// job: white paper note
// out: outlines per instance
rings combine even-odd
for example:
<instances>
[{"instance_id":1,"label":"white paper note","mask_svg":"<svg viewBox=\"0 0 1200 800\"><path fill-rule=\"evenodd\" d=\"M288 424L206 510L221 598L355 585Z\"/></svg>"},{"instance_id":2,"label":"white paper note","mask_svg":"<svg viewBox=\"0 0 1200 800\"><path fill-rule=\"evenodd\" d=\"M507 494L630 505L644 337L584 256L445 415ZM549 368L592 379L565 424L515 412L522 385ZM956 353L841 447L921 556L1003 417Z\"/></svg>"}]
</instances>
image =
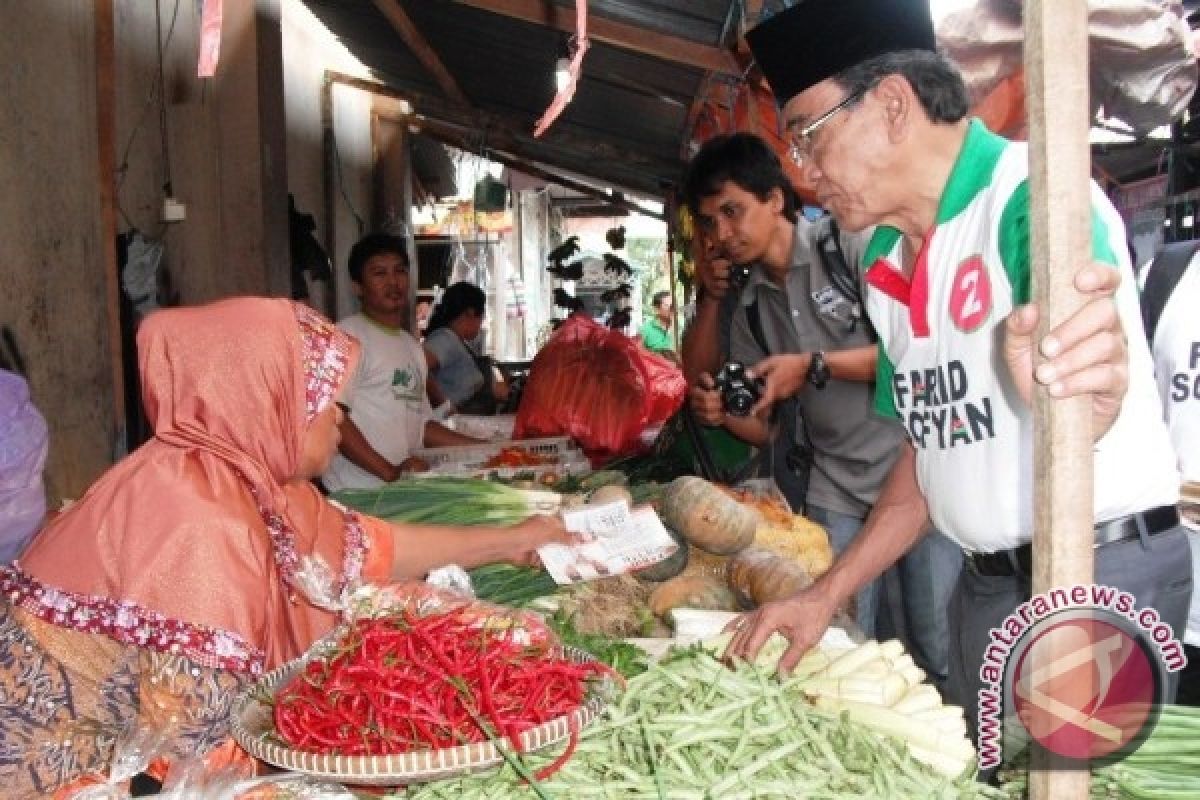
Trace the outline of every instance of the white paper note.
<instances>
[{"instance_id":1,"label":"white paper note","mask_svg":"<svg viewBox=\"0 0 1200 800\"><path fill-rule=\"evenodd\" d=\"M562 513L567 530L582 534L588 540L572 546L554 544L541 547L538 552L544 566L558 584L569 584L618 575L652 565L672 555L678 547L652 507L646 506L631 511L621 500L608 504L571 509Z\"/></svg>"}]
</instances>

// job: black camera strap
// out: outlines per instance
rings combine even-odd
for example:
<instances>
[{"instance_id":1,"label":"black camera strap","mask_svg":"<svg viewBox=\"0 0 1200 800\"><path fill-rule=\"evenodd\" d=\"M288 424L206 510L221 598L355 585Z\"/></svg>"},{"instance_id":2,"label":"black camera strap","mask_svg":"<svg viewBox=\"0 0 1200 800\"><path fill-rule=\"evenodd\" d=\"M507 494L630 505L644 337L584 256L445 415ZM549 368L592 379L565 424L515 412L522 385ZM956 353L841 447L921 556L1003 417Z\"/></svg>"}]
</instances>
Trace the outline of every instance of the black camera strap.
<instances>
[{"instance_id":1,"label":"black camera strap","mask_svg":"<svg viewBox=\"0 0 1200 800\"><path fill-rule=\"evenodd\" d=\"M762 324L759 306L757 297L750 305L746 307L746 314L751 333L756 343L765 356L771 355L771 350L767 344Z\"/></svg>"},{"instance_id":2,"label":"black camera strap","mask_svg":"<svg viewBox=\"0 0 1200 800\"><path fill-rule=\"evenodd\" d=\"M798 401L794 398L789 398L776 403L772 411L773 419L778 420L783 427L789 443L789 451L785 457L789 467L795 470L807 469L807 464L799 463L804 459L811 463L811 448L805 424L800 414ZM773 354L768 345L762 323L757 297L746 309L747 320L752 336L765 357ZM767 464L773 465L776 459L775 448L779 437L773 436L769 441L766 451Z\"/></svg>"},{"instance_id":3,"label":"black camera strap","mask_svg":"<svg viewBox=\"0 0 1200 800\"><path fill-rule=\"evenodd\" d=\"M817 239L818 254L834 286L847 300L856 305L861 305L862 293L856 271L851 268L846 259L839 240L839 229L834 219L830 216L828 230Z\"/></svg>"},{"instance_id":4,"label":"black camera strap","mask_svg":"<svg viewBox=\"0 0 1200 800\"><path fill-rule=\"evenodd\" d=\"M682 423L685 432L689 439L696 457L696 467L704 479L715 482L724 482L726 478L716 466L703 435L699 423L692 412L689 404L685 403L681 408Z\"/></svg>"},{"instance_id":5,"label":"black camera strap","mask_svg":"<svg viewBox=\"0 0 1200 800\"><path fill-rule=\"evenodd\" d=\"M1150 263L1140 298L1140 302L1144 326L1148 341L1152 345L1159 320L1169 298L1200 246L1200 240L1189 240L1165 245Z\"/></svg>"},{"instance_id":6,"label":"black camera strap","mask_svg":"<svg viewBox=\"0 0 1200 800\"><path fill-rule=\"evenodd\" d=\"M860 272L848 262L840 243L840 232L835 220L830 216L828 230L817 239L817 252L833 287L851 304L854 321L851 325L851 332L859 319L865 319L865 313L862 300L862 290ZM877 340L873 328L868 324L866 329L872 341Z\"/></svg>"}]
</instances>

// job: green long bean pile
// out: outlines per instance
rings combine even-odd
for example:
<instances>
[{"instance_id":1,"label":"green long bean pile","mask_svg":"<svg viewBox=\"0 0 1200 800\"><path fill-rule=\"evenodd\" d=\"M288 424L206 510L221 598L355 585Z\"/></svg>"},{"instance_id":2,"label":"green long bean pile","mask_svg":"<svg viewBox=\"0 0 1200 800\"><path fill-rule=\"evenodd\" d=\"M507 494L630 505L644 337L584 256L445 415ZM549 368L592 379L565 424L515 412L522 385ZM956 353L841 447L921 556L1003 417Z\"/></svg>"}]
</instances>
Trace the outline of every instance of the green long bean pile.
<instances>
[{"instance_id":1,"label":"green long bean pile","mask_svg":"<svg viewBox=\"0 0 1200 800\"><path fill-rule=\"evenodd\" d=\"M413 788L409 800L513 800L526 798L664 800L734 800L756 798L826 798L830 800L996 798L1003 795L964 776L952 782L912 759L899 742L887 739L847 720L806 707L795 684L781 684L764 671L744 665L733 671L703 651L691 649L677 652L629 682L626 693L583 733L573 758L551 779L531 786L522 784L514 768ZM550 761L557 753L526 755L519 771L527 773Z\"/></svg>"},{"instance_id":2,"label":"green long bean pile","mask_svg":"<svg viewBox=\"0 0 1200 800\"><path fill-rule=\"evenodd\" d=\"M1163 707L1155 728L1138 749L1119 762L1102 766L1093 766L1090 790L1091 800L1194 800L1200 797L1200 708L1167 705ZM1028 792L1028 776L1027 751L1023 751L1020 756L1001 770L1000 777L1010 798L1025 798Z\"/></svg>"}]
</instances>

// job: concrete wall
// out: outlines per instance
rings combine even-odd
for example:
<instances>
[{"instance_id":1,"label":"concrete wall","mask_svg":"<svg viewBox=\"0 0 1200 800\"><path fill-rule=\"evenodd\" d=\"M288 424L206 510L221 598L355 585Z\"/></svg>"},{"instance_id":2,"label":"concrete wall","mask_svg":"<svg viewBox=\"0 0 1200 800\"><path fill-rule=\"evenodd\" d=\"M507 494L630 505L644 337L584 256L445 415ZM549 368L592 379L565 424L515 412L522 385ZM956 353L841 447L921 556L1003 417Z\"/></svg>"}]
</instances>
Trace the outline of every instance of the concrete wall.
<instances>
[{"instance_id":1,"label":"concrete wall","mask_svg":"<svg viewBox=\"0 0 1200 800\"><path fill-rule=\"evenodd\" d=\"M117 65L117 133L119 185L118 199L124 215L119 224L165 240L167 266L182 304L196 304L235 294L286 294L289 288L286 243L286 156L284 152L280 65L270 66L270 57L280 58L259 40L279 39L278 10L271 1L224 3L218 69L213 79L196 77L201 4L160 0L166 135L165 149L161 141L155 3L144 0L118 0L116 7ZM187 220L166 226L159 221L168 175L171 193L186 205Z\"/></svg>"},{"instance_id":2,"label":"concrete wall","mask_svg":"<svg viewBox=\"0 0 1200 800\"><path fill-rule=\"evenodd\" d=\"M317 225L316 235L334 262L338 275L336 297L332 303L322 300L315 305L338 318L357 311L344 269L350 247L369 226L373 204L371 171L373 160L371 133L372 95L343 85L332 87L332 116L338 168L334 171L333 198L333 243L326 241L328 222L325 193L322 124L322 96L326 70L342 73L369 80L372 76L299 0L282 0L284 82L283 87L286 108L288 184L299 208L314 215Z\"/></svg>"},{"instance_id":3,"label":"concrete wall","mask_svg":"<svg viewBox=\"0 0 1200 800\"><path fill-rule=\"evenodd\" d=\"M115 373L105 267L117 233L135 229L166 244L165 262L180 303L195 304L234 294L286 294L290 288L287 243L287 141L320 142L319 118L299 114L291 129L284 126L282 4L299 5L298 0L259 0L224 3L218 69L213 79L196 78L201 4L187 0L45 0L37 3L0 3L5 52L0 84L0 258L5 291L0 292L0 324L10 327L27 363L33 397L50 424L51 445L45 480L51 502L78 495L112 462L119 428L113 390ZM116 222L104 218L101 133L112 143L103 167L115 170ZM159 222L169 165L170 193L186 205L187 220L167 226ZM112 29L111 70L97 59L96 30ZM301 147L297 161L320 176L319 148ZM364 163L370 164L369 134L347 131L346 140L367 140ZM159 90L158 38L161 33L163 92ZM96 91L100 80L111 82L110 96ZM362 130L369 131L369 111L361 116ZM362 158L361 145L350 148L355 159ZM165 147L159 120L165 115Z\"/></svg>"},{"instance_id":4,"label":"concrete wall","mask_svg":"<svg viewBox=\"0 0 1200 800\"><path fill-rule=\"evenodd\" d=\"M0 273L4 276L0 298L0 323L11 328L27 366L33 398L49 422L51 441L46 483L51 499L77 495L110 461L115 431L105 296L104 251L108 239L101 226L98 178L93 3L61 2L0 3L0 27L4 40L4 67L0 72L0 212Z\"/></svg>"}]
</instances>

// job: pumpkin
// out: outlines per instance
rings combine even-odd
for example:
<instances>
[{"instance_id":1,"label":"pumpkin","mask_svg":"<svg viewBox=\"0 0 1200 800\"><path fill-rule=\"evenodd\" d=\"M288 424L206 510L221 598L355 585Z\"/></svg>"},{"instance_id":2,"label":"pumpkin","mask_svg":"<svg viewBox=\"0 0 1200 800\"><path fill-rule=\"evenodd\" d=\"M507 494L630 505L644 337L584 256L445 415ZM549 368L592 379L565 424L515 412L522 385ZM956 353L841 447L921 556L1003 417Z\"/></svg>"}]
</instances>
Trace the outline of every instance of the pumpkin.
<instances>
[{"instance_id":1,"label":"pumpkin","mask_svg":"<svg viewBox=\"0 0 1200 800\"><path fill-rule=\"evenodd\" d=\"M729 555L737 552L752 543L761 518L757 512L737 502L712 484L698 477L686 476L675 479L667 488L660 503L661 516L666 525L680 532L688 542L705 551L717 555Z\"/></svg>"},{"instance_id":2,"label":"pumpkin","mask_svg":"<svg viewBox=\"0 0 1200 800\"><path fill-rule=\"evenodd\" d=\"M637 579L647 582L659 582L668 580L675 577L685 570L689 562L689 547L680 534L666 527L667 532L675 541L678 546L675 552L664 560L638 570L633 573Z\"/></svg>"},{"instance_id":3,"label":"pumpkin","mask_svg":"<svg viewBox=\"0 0 1200 800\"><path fill-rule=\"evenodd\" d=\"M668 612L676 608L692 608L710 610L735 610L736 601L728 586L715 578L704 576L679 576L660 584L649 597L648 603L651 610L659 618L665 617Z\"/></svg>"},{"instance_id":4,"label":"pumpkin","mask_svg":"<svg viewBox=\"0 0 1200 800\"><path fill-rule=\"evenodd\" d=\"M832 564L834 555L828 534L823 526L800 515L788 515L778 520L766 518L756 531L754 545L771 551L798 564L810 575L815 578L824 574Z\"/></svg>"},{"instance_id":5,"label":"pumpkin","mask_svg":"<svg viewBox=\"0 0 1200 800\"><path fill-rule=\"evenodd\" d=\"M754 546L743 549L729 561L728 583L742 603L751 607L760 606L768 602L783 599L812 584L813 576L799 563L762 547Z\"/></svg>"},{"instance_id":6,"label":"pumpkin","mask_svg":"<svg viewBox=\"0 0 1200 800\"><path fill-rule=\"evenodd\" d=\"M719 556L708 553L688 544L688 563L682 574L687 575L703 575L716 578L723 582L727 580L728 564L731 558L730 556Z\"/></svg>"}]
</instances>

